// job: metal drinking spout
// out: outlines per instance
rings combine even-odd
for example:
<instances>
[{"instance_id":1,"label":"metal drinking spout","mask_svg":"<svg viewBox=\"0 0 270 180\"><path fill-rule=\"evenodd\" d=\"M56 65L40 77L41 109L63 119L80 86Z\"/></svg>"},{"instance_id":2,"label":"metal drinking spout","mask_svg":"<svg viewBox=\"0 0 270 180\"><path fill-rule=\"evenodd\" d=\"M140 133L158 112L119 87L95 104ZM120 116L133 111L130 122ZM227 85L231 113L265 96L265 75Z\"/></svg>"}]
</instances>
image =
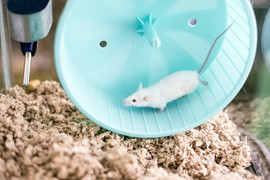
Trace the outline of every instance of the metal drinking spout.
<instances>
[{"instance_id":1,"label":"metal drinking spout","mask_svg":"<svg viewBox=\"0 0 270 180\"><path fill-rule=\"evenodd\" d=\"M31 59L32 57L31 52L26 52L25 57L24 67L23 78L23 82L22 86L24 87L28 87L29 85L30 77L31 63Z\"/></svg>"}]
</instances>

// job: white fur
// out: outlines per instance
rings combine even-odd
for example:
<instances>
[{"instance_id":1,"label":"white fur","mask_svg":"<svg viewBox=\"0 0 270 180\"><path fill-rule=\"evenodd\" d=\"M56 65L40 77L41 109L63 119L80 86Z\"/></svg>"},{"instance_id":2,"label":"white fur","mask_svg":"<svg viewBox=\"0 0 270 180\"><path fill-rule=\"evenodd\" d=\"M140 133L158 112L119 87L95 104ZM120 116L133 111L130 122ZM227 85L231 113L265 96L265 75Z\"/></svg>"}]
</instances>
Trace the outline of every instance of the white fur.
<instances>
[{"instance_id":1,"label":"white fur","mask_svg":"<svg viewBox=\"0 0 270 180\"><path fill-rule=\"evenodd\" d=\"M200 81L198 72L196 71L178 71L164 78L154 85L147 88L142 88L142 84L140 84L138 90L133 94L131 96L124 100L124 104L127 106L146 107L160 108L160 113L166 107L167 103L182 97L192 92L197 89L198 86ZM135 98L136 102L133 102Z\"/></svg>"}]
</instances>

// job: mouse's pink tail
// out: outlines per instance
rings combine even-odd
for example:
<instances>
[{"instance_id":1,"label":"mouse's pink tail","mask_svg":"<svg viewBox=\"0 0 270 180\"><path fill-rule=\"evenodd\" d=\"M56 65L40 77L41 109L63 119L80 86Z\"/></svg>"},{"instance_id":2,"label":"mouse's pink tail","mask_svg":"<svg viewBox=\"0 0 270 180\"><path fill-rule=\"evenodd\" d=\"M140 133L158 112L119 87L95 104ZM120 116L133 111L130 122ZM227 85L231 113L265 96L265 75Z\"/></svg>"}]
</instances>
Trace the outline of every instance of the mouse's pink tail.
<instances>
[{"instance_id":1,"label":"mouse's pink tail","mask_svg":"<svg viewBox=\"0 0 270 180\"><path fill-rule=\"evenodd\" d=\"M215 46L215 45L219 39L220 38L230 29L233 24L233 22L229 27L216 38L210 49L204 62L200 69L198 71L199 74L202 72L208 62L212 52Z\"/></svg>"}]
</instances>

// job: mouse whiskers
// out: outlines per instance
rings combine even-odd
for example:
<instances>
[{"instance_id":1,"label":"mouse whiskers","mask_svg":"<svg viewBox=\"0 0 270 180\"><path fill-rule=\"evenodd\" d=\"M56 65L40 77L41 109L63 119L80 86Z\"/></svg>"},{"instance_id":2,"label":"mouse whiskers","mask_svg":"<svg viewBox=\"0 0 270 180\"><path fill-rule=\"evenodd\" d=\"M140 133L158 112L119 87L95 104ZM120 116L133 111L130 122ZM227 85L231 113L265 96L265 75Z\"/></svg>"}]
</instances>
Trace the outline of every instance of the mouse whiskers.
<instances>
[{"instance_id":1,"label":"mouse whiskers","mask_svg":"<svg viewBox=\"0 0 270 180\"><path fill-rule=\"evenodd\" d=\"M118 107L121 109L127 109L129 107L125 106L125 104L123 102L123 100L119 99L118 100Z\"/></svg>"},{"instance_id":2,"label":"mouse whiskers","mask_svg":"<svg viewBox=\"0 0 270 180\"><path fill-rule=\"evenodd\" d=\"M119 104L120 109L126 109L129 108L122 103Z\"/></svg>"}]
</instances>

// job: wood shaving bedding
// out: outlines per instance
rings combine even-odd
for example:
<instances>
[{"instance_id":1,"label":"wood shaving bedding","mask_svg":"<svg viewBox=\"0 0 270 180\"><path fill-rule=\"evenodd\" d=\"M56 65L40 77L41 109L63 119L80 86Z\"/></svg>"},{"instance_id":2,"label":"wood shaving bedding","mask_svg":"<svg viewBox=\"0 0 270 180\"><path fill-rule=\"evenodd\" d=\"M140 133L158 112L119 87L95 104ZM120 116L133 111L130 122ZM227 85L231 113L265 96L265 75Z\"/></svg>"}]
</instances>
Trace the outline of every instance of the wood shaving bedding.
<instances>
[{"instance_id":1,"label":"wood shaving bedding","mask_svg":"<svg viewBox=\"0 0 270 180\"><path fill-rule=\"evenodd\" d=\"M138 179L142 180L163 179L220 179L226 176L237 177L244 179L260 179L244 170L250 163L250 151L247 143L239 140L239 134L236 130L236 126L230 121L226 112L222 112L204 124L187 132L166 138L150 139L129 138L112 133L96 125L80 113L70 101L58 83L53 81L45 81L35 91L30 93L17 86L8 90L6 95L0 94L0 179L56 179Z\"/></svg>"},{"instance_id":2,"label":"wood shaving bedding","mask_svg":"<svg viewBox=\"0 0 270 180\"><path fill-rule=\"evenodd\" d=\"M231 104L228 108L228 110L230 113L233 121L240 127L244 129L249 132L262 141L264 145L270 149L270 140L269 142L270 134L270 115L269 111L270 107L270 97L267 97L263 99L256 99L246 103Z\"/></svg>"}]
</instances>

